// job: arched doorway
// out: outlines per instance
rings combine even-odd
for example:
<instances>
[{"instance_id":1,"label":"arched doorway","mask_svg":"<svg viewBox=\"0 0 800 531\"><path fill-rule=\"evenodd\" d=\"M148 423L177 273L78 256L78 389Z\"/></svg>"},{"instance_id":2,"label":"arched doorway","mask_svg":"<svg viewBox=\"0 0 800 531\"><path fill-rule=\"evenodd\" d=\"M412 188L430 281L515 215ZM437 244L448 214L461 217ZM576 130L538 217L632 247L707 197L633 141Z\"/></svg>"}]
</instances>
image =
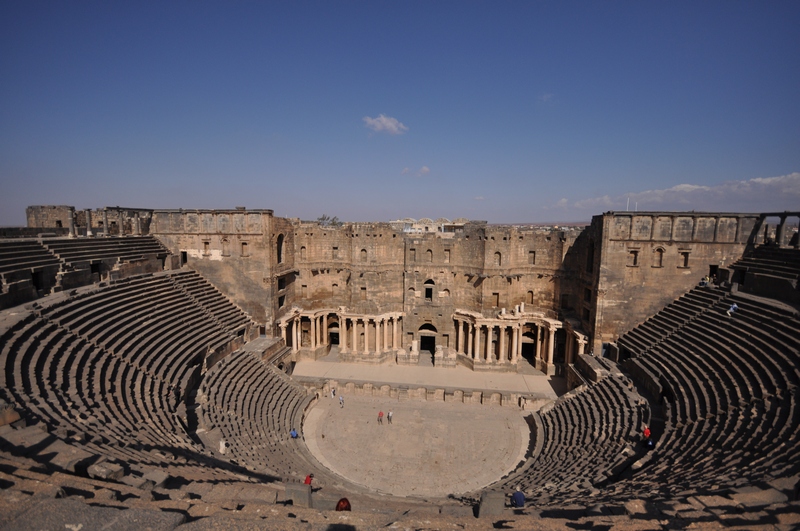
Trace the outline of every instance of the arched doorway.
<instances>
[{"instance_id":1,"label":"arched doorway","mask_svg":"<svg viewBox=\"0 0 800 531\"><path fill-rule=\"evenodd\" d=\"M327 318L327 332L328 345L332 346L335 345L338 347L340 340L340 329L338 317L335 315L329 315Z\"/></svg>"},{"instance_id":2,"label":"arched doorway","mask_svg":"<svg viewBox=\"0 0 800 531\"><path fill-rule=\"evenodd\" d=\"M521 354L523 359L534 368L536 367L536 336L539 330L536 325L526 325L523 329L521 340Z\"/></svg>"},{"instance_id":3,"label":"arched doorway","mask_svg":"<svg viewBox=\"0 0 800 531\"><path fill-rule=\"evenodd\" d=\"M418 328L419 340L419 348L420 356L419 365L433 366L434 355L436 348L436 339L438 331L431 323L426 323Z\"/></svg>"}]
</instances>

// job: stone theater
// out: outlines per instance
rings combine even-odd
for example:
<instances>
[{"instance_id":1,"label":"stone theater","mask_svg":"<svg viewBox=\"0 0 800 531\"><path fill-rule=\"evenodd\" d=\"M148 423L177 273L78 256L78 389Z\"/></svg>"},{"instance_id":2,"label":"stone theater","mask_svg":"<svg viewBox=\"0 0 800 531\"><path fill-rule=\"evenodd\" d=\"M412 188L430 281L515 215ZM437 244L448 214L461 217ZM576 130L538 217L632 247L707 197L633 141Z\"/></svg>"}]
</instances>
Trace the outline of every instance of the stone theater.
<instances>
[{"instance_id":1,"label":"stone theater","mask_svg":"<svg viewBox=\"0 0 800 531\"><path fill-rule=\"evenodd\" d=\"M80 210L70 206L29 206L26 227L0 229L0 341L3 460L23 455L33 472L37 457L20 449L50 444L51 454L73 456L46 466L88 489L118 492L108 507L133 510L119 499L152 497L176 502L146 509L181 515L186 520L199 519L200 503L216 512L252 503L303 506L313 521L345 494L368 512L382 503L396 511L411 508L464 522L477 517L518 518L522 527L551 508L551 518L593 523L591 507L630 518L725 522L725 514L743 514L763 523L800 523L800 408L800 287L799 212L751 213L665 212L605 212L585 226L496 225L468 219L409 219L364 223L275 217L273 210L168 210L114 207ZM331 457L336 439L325 419L337 414L324 399L336 389L347 405L402 409L404 403L457 403L489 418L497 405L514 412L525 436L512 442L505 463L469 488L425 491L425 499L407 497L414 489L357 478L355 469ZM302 377L295 367L354 366L359 376ZM512 513L503 500L519 486L537 512ZM527 375L554 389L548 396L504 382ZM645 424L654 427L655 449L647 451L640 432ZM218 495L218 482L240 486L239 494ZM463 452L482 452L483 443L464 441ZM312 470L320 491L299 483ZM556 508L584 506L572 516L559 516ZM292 427L304 428L299 442L286 437ZM8 489L23 480L3 471ZM395 380L407 368L413 381ZM364 515L363 528L380 524ZM290 527L284 514L272 524Z\"/></svg>"}]
</instances>

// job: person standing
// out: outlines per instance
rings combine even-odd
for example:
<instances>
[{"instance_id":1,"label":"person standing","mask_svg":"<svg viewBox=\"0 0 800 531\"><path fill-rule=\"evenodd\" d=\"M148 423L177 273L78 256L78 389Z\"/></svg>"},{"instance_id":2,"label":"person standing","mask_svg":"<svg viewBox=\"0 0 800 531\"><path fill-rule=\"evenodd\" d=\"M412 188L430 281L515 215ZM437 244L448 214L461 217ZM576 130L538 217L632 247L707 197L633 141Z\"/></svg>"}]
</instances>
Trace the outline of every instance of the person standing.
<instances>
[{"instance_id":1,"label":"person standing","mask_svg":"<svg viewBox=\"0 0 800 531\"><path fill-rule=\"evenodd\" d=\"M388 424L392 424L393 413L392 410L389 410L387 414L387 420Z\"/></svg>"},{"instance_id":2,"label":"person standing","mask_svg":"<svg viewBox=\"0 0 800 531\"><path fill-rule=\"evenodd\" d=\"M650 439L651 435L651 431L649 427L650 426L645 425L643 431L643 433L645 440Z\"/></svg>"},{"instance_id":3,"label":"person standing","mask_svg":"<svg viewBox=\"0 0 800 531\"><path fill-rule=\"evenodd\" d=\"M382 424L382 422L384 414L382 410L380 411L379 411L377 420L378 422L378 424Z\"/></svg>"},{"instance_id":4,"label":"person standing","mask_svg":"<svg viewBox=\"0 0 800 531\"><path fill-rule=\"evenodd\" d=\"M340 395L339 398L340 408L343 408L344 406L344 400L342 395Z\"/></svg>"}]
</instances>

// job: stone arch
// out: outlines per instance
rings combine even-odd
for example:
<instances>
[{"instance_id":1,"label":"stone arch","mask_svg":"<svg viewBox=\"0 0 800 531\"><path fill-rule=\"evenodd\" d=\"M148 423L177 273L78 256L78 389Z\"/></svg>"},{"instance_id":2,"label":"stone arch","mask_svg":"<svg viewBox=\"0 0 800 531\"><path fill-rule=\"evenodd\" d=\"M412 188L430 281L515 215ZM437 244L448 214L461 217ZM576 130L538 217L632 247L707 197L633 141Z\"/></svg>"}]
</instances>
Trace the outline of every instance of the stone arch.
<instances>
[{"instance_id":1,"label":"stone arch","mask_svg":"<svg viewBox=\"0 0 800 531\"><path fill-rule=\"evenodd\" d=\"M533 304L533 300L534 296L533 291L529 290L526 295L526 298L525 303L528 304Z\"/></svg>"},{"instance_id":2,"label":"stone arch","mask_svg":"<svg viewBox=\"0 0 800 531\"><path fill-rule=\"evenodd\" d=\"M433 293L435 285L434 280L429 279L424 282L424 289L425 289L424 293L425 297L424 297L426 301L433 301Z\"/></svg>"},{"instance_id":3,"label":"stone arch","mask_svg":"<svg viewBox=\"0 0 800 531\"><path fill-rule=\"evenodd\" d=\"M360 261L363 262L367 262L368 254L366 249L361 249L360 252Z\"/></svg>"},{"instance_id":4,"label":"stone arch","mask_svg":"<svg viewBox=\"0 0 800 531\"><path fill-rule=\"evenodd\" d=\"M502 266L502 254L499 252L495 252L494 255L494 265L497 266Z\"/></svg>"},{"instance_id":5,"label":"stone arch","mask_svg":"<svg viewBox=\"0 0 800 531\"><path fill-rule=\"evenodd\" d=\"M426 261L429 262L433 262L433 253L431 249L427 249L429 250L426 250Z\"/></svg>"},{"instance_id":6,"label":"stone arch","mask_svg":"<svg viewBox=\"0 0 800 531\"><path fill-rule=\"evenodd\" d=\"M435 326L429 323L424 323L419 327L418 332L423 333L430 333L437 334L438 332Z\"/></svg>"},{"instance_id":7,"label":"stone arch","mask_svg":"<svg viewBox=\"0 0 800 531\"><path fill-rule=\"evenodd\" d=\"M653 267L659 267L657 268L663 267L663 259L665 251L664 247L656 247L653 251L654 255L653 260Z\"/></svg>"},{"instance_id":8,"label":"stone arch","mask_svg":"<svg viewBox=\"0 0 800 531\"><path fill-rule=\"evenodd\" d=\"M230 256L230 246L229 241L226 237L221 240L222 248L222 256Z\"/></svg>"},{"instance_id":9,"label":"stone arch","mask_svg":"<svg viewBox=\"0 0 800 531\"><path fill-rule=\"evenodd\" d=\"M306 248L305 246L301 246L300 251L300 259L302 260L306 260Z\"/></svg>"}]
</instances>

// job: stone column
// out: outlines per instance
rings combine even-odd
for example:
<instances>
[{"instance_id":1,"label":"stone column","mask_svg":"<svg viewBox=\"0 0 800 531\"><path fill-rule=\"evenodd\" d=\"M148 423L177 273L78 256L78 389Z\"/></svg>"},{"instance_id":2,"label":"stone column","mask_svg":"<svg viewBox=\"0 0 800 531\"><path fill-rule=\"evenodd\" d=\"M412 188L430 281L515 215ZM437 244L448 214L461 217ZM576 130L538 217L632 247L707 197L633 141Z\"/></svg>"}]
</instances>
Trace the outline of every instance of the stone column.
<instances>
[{"instance_id":1,"label":"stone column","mask_svg":"<svg viewBox=\"0 0 800 531\"><path fill-rule=\"evenodd\" d=\"M783 247L784 245L786 215L780 216L780 221L776 229L776 243L779 247Z\"/></svg>"},{"instance_id":2,"label":"stone column","mask_svg":"<svg viewBox=\"0 0 800 531\"><path fill-rule=\"evenodd\" d=\"M68 217L69 238L76 238L75 229L75 213L73 208L70 208L68 212L69 218Z\"/></svg>"},{"instance_id":3,"label":"stone column","mask_svg":"<svg viewBox=\"0 0 800 531\"><path fill-rule=\"evenodd\" d=\"M480 344L481 326L476 324L474 327L474 336L473 359L477 361L480 357Z\"/></svg>"},{"instance_id":4,"label":"stone column","mask_svg":"<svg viewBox=\"0 0 800 531\"><path fill-rule=\"evenodd\" d=\"M280 333L281 333L281 337L285 343L287 342L286 325L285 323L279 323Z\"/></svg>"},{"instance_id":5,"label":"stone column","mask_svg":"<svg viewBox=\"0 0 800 531\"><path fill-rule=\"evenodd\" d=\"M549 325L547 330L548 334L547 360L548 365L552 365L554 357L554 348L555 330Z\"/></svg>"},{"instance_id":6,"label":"stone column","mask_svg":"<svg viewBox=\"0 0 800 531\"><path fill-rule=\"evenodd\" d=\"M137 211L134 216L134 235L141 235L141 226L139 214Z\"/></svg>"},{"instance_id":7,"label":"stone column","mask_svg":"<svg viewBox=\"0 0 800 531\"><path fill-rule=\"evenodd\" d=\"M520 333L521 329L518 327L512 327L512 354L511 363L516 364L518 360L518 352L520 344Z\"/></svg>"},{"instance_id":8,"label":"stone column","mask_svg":"<svg viewBox=\"0 0 800 531\"><path fill-rule=\"evenodd\" d=\"M109 234L108 219L108 214L107 209L103 208L103 235L104 237L108 237L110 233Z\"/></svg>"},{"instance_id":9,"label":"stone column","mask_svg":"<svg viewBox=\"0 0 800 531\"><path fill-rule=\"evenodd\" d=\"M339 352L347 352L347 329L346 325L347 319L343 315L339 315Z\"/></svg>"},{"instance_id":10,"label":"stone column","mask_svg":"<svg viewBox=\"0 0 800 531\"><path fill-rule=\"evenodd\" d=\"M565 350L565 354L564 358L567 365L571 363L572 359L573 347L575 339L574 335L570 334L567 334L566 339Z\"/></svg>"},{"instance_id":11,"label":"stone column","mask_svg":"<svg viewBox=\"0 0 800 531\"><path fill-rule=\"evenodd\" d=\"M375 319L375 328L376 334L375 345L376 343L375 349L376 353L382 352L382 325L383 319Z\"/></svg>"},{"instance_id":12,"label":"stone column","mask_svg":"<svg viewBox=\"0 0 800 531\"><path fill-rule=\"evenodd\" d=\"M389 322L391 318L387 317L384 321L383 326L383 346L385 351L391 350L389 346L389 336L388 332L389 328Z\"/></svg>"},{"instance_id":13,"label":"stone column","mask_svg":"<svg viewBox=\"0 0 800 531\"><path fill-rule=\"evenodd\" d=\"M86 209L86 215L85 213L87 226L86 232L86 236L88 237L92 237L93 233L91 225L91 211L90 209Z\"/></svg>"},{"instance_id":14,"label":"stone column","mask_svg":"<svg viewBox=\"0 0 800 531\"><path fill-rule=\"evenodd\" d=\"M543 328L537 324L535 336L535 359L540 360L542 359L541 352L541 344L544 338L540 336L543 332Z\"/></svg>"},{"instance_id":15,"label":"stone column","mask_svg":"<svg viewBox=\"0 0 800 531\"><path fill-rule=\"evenodd\" d=\"M493 335L493 331L494 327L487 325L486 330L487 328L487 333L485 349L485 359L487 363L492 361L493 353L491 352Z\"/></svg>"},{"instance_id":16,"label":"stone column","mask_svg":"<svg viewBox=\"0 0 800 531\"><path fill-rule=\"evenodd\" d=\"M584 354L584 351L587 340L583 338L577 338L577 355L581 355Z\"/></svg>"},{"instance_id":17,"label":"stone column","mask_svg":"<svg viewBox=\"0 0 800 531\"><path fill-rule=\"evenodd\" d=\"M310 319L310 338L311 348L314 349L317 347L317 334L316 317L311 316Z\"/></svg>"},{"instance_id":18,"label":"stone column","mask_svg":"<svg viewBox=\"0 0 800 531\"><path fill-rule=\"evenodd\" d=\"M358 336L357 334L358 326L358 318L352 318L352 340L353 338L351 349L353 353L358 353L358 348L357 340Z\"/></svg>"},{"instance_id":19,"label":"stone column","mask_svg":"<svg viewBox=\"0 0 800 531\"><path fill-rule=\"evenodd\" d=\"M322 332L321 330L322 345L324 346L328 344L328 336L327 332L328 328L327 321L327 314L326 314L322 316Z\"/></svg>"},{"instance_id":20,"label":"stone column","mask_svg":"<svg viewBox=\"0 0 800 531\"><path fill-rule=\"evenodd\" d=\"M370 319L366 318L364 320L364 339L365 337L364 353L367 354L369 353L369 323Z\"/></svg>"},{"instance_id":21,"label":"stone column","mask_svg":"<svg viewBox=\"0 0 800 531\"><path fill-rule=\"evenodd\" d=\"M506 341L507 327L501 326L499 329L500 338L499 339L499 363L506 363L507 359L506 345Z\"/></svg>"},{"instance_id":22,"label":"stone column","mask_svg":"<svg viewBox=\"0 0 800 531\"><path fill-rule=\"evenodd\" d=\"M459 320L455 320L458 323L457 328L457 352L463 354L463 348L464 344L463 337L463 322Z\"/></svg>"},{"instance_id":23,"label":"stone column","mask_svg":"<svg viewBox=\"0 0 800 531\"><path fill-rule=\"evenodd\" d=\"M297 320L293 318L292 323L292 353L297 352L298 348L297 331Z\"/></svg>"},{"instance_id":24,"label":"stone column","mask_svg":"<svg viewBox=\"0 0 800 531\"><path fill-rule=\"evenodd\" d=\"M473 346L473 327L471 323L465 321L466 331L466 352L465 352L468 357L472 358Z\"/></svg>"},{"instance_id":25,"label":"stone column","mask_svg":"<svg viewBox=\"0 0 800 531\"><path fill-rule=\"evenodd\" d=\"M400 325L399 316L394 316L393 333L393 348L396 349L402 348L399 339L399 329Z\"/></svg>"}]
</instances>

